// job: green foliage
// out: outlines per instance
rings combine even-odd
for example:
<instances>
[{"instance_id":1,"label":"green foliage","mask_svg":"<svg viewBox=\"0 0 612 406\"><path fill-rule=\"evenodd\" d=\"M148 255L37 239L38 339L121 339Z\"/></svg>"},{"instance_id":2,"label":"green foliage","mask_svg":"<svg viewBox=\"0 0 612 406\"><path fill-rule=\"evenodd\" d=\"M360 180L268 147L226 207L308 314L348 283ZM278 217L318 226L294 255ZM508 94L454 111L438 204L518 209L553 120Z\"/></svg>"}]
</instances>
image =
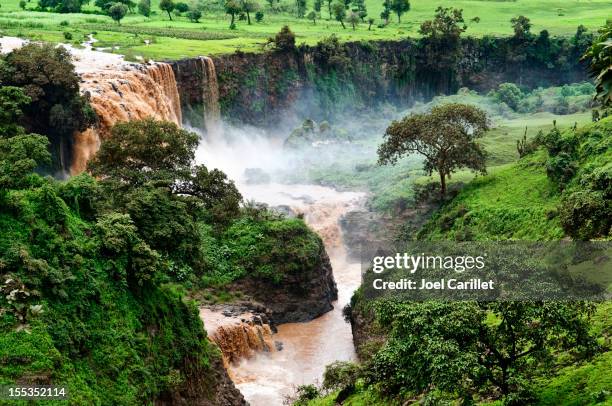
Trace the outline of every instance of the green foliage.
<instances>
[{"instance_id":1,"label":"green foliage","mask_svg":"<svg viewBox=\"0 0 612 406\"><path fill-rule=\"evenodd\" d=\"M235 29L235 15L241 12L242 8L242 7L241 3L237 0L226 0L224 3L224 7L226 14L231 15L230 29Z\"/></svg>"},{"instance_id":2,"label":"green foliage","mask_svg":"<svg viewBox=\"0 0 612 406\"><path fill-rule=\"evenodd\" d=\"M438 172L440 176L442 197L446 191L446 178L460 167L467 167L475 171L486 173L485 162L486 153L476 141L489 128L488 120L485 112L473 106L462 104L446 104L433 107L430 113L414 114L406 117L400 121L395 121L386 129L384 142L378 149L379 164L395 164L399 158L406 154L419 153L425 157L424 169L430 174L434 171Z\"/></svg>"},{"instance_id":3,"label":"green foliage","mask_svg":"<svg viewBox=\"0 0 612 406\"><path fill-rule=\"evenodd\" d=\"M150 0L140 0L138 4L138 12L142 15L148 18L151 14L151 5Z\"/></svg>"},{"instance_id":4,"label":"green foliage","mask_svg":"<svg viewBox=\"0 0 612 406\"><path fill-rule=\"evenodd\" d=\"M312 233L301 219L281 220L261 220L245 217L231 225L222 237L229 250L229 258L235 265L244 270L241 275L249 275L276 283L280 282L285 274L306 274L320 263L320 255L323 248L322 242L316 234ZM284 240L285 244L277 243ZM299 285L293 288L300 289Z\"/></svg>"},{"instance_id":5,"label":"green foliage","mask_svg":"<svg viewBox=\"0 0 612 406\"><path fill-rule=\"evenodd\" d=\"M42 382L53 382L68 386L72 401L78 404L145 404L176 389L167 386L165 378L173 369L179 371L184 380L198 381L198 375L212 373L208 368L215 353L206 339L196 309L184 303L176 293L154 283L153 275L164 268L156 255L139 241L136 228L128 215L112 213L100 217L96 224L84 221L67 206L55 189L68 190L75 196L76 184L66 188L59 181L41 181L41 186L32 187L26 191L9 190L0 211L0 223L4 232L0 235L0 288L18 292L30 292L27 296L17 293L12 305L5 294L1 294L0 346L4 362L0 370L0 380L7 383L34 376ZM90 183L95 181L82 179L78 183Z\"/></svg>"},{"instance_id":6,"label":"green foliage","mask_svg":"<svg viewBox=\"0 0 612 406\"><path fill-rule=\"evenodd\" d=\"M409 391L419 393L432 386L471 403L474 392L500 390L509 402L523 403L529 400L529 379L537 371L534 367L546 361L551 354L561 348L571 348L578 351L593 349L595 344L589 332L589 319L594 306L582 303L522 302L404 303L388 300L377 302L375 306L377 318L382 325L389 326L389 338L383 348L377 352L367 369L369 383L377 383L385 393L394 394Z\"/></svg>"},{"instance_id":7,"label":"green foliage","mask_svg":"<svg viewBox=\"0 0 612 406\"><path fill-rule=\"evenodd\" d=\"M498 86L498 90L495 92L495 97L501 102L505 103L512 109L516 111L523 97L521 90L515 84L509 83L503 83Z\"/></svg>"},{"instance_id":8,"label":"green foliage","mask_svg":"<svg viewBox=\"0 0 612 406\"><path fill-rule=\"evenodd\" d=\"M184 13L188 11L189 10L189 6L187 3L181 2L176 2L175 5L174 10L179 13Z\"/></svg>"},{"instance_id":9,"label":"green foliage","mask_svg":"<svg viewBox=\"0 0 612 406\"><path fill-rule=\"evenodd\" d=\"M56 47L50 44L28 44L6 55L0 67L0 82L5 86L12 86L21 88L30 101L26 105L20 100L23 117L21 121L28 132L32 132L48 136L52 144L56 146L60 144L60 139L70 137L76 131L81 131L92 124L95 116L87 101L79 92L79 80L75 73L67 50L62 47Z\"/></svg>"},{"instance_id":10,"label":"green foliage","mask_svg":"<svg viewBox=\"0 0 612 406\"><path fill-rule=\"evenodd\" d=\"M362 373L360 366L352 362L342 361L337 361L326 366L323 378L322 388L327 391L343 390L355 384L355 383Z\"/></svg>"},{"instance_id":11,"label":"green foliage","mask_svg":"<svg viewBox=\"0 0 612 406\"><path fill-rule=\"evenodd\" d=\"M121 3L112 3L108 9L108 13L114 21L115 20L119 25L121 21L124 18L128 11L128 9L126 5Z\"/></svg>"},{"instance_id":12,"label":"green foliage","mask_svg":"<svg viewBox=\"0 0 612 406\"><path fill-rule=\"evenodd\" d=\"M420 27L419 32L423 37L423 45L425 49L426 63L427 68L446 76L445 80L450 82L450 77L456 68L457 62L462 57L462 49L460 40L461 34L467 30L467 26L463 17L463 10L450 7L446 8L442 7L437 7L434 20L428 20L423 22Z\"/></svg>"},{"instance_id":13,"label":"green foliage","mask_svg":"<svg viewBox=\"0 0 612 406\"><path fill-rule=\"evenodd\" d=\"M160 0L159 5L160 10L165 11L169 17L170 21L172 21L172 17L171 13L175 8L175 3L171 0Z\"/></svg>"},{"instance_id":14,"label":"green foliage","mask_svg":"<svg viewBox=\"0 0 612 406\"><path fill-rule=\"evenodd\" d=\"M196 9L191 9L187 12L187 16L191 22L198 23L199 23L200 18L202 17L202 13L200 10Z\"/></svg>"},{"instance_id":15,"label":"green foliage","mask_svg":"<svg viewBox=\"0 0 612 406\"><path fill-rule=\"evenodd\" d=\"M398 19L398 23L401 23L401 16L406 12L410 10L410 1L408 0L390 0L390 3L389 8L397 15Z\"/></svg>"},{"instance_id":16,"label":"green foliage","mask_svg":"<svg viewBox=\"0 0 612 406\"><path fill-rule=\"evenodd\" d=\"M597 87L597 96L605 106L612 104L612 21L608 21L606 25L602 27L597 38L594 41L585 54L584 59L590 60L590 69L591 75L595 78L595 82Z\"/></svg>"},{"instance_id":17,"label":"green foliage","mask_svg":"<svg viewBox=\"0 0 612 406\"><path fill-rule=\"evenodd\" d=\"M121 183L132 187L141 186L150 182L158 182L169 184L178 177L184 176L189 173L198 141L197 135L179 128L176 124L168 122L159 122L152 119L117 124L112 128L110 137L102 145L94 160L89 163L89 168L94 175L104 179L115 180Z\"/></svg>"},{"instance_id":18,"label":"green foliage","mask_svg":"<svg viewBox=\"0 0 612 406\"><path fill-rule=\"evenodd\" d=\"M295 51L295 35L287 25L284 25L281 29L275 36L274 38L270 38L268 41L274 45L275 50L282 52L291 52Z\"/></svg>"},{"instance_id":19,"label":"green foliage","mask_svg":"<svg viewBox=\"0 0 612 406\"><path fill-rule=\"evenodd\" d=\"M530 30L532 25L528 17L522 16L514 17L511 20L512 27L514 32L514 38L517 40L522 41L530 38L531 36Z\"/></svg>"},{"instance_id":20,"label":"green foliage","mask_svg":"<svg viewBox=\"0 0 612 406\"><path fill-rule=\"evenodd\" d=\"M340 1L336 1L331 5L331 9L334 17L336 21L340 22L344 30L346 28L344 24L344 21L346 17L346 9L344 3Z\"/></svg>"}]
</instances>

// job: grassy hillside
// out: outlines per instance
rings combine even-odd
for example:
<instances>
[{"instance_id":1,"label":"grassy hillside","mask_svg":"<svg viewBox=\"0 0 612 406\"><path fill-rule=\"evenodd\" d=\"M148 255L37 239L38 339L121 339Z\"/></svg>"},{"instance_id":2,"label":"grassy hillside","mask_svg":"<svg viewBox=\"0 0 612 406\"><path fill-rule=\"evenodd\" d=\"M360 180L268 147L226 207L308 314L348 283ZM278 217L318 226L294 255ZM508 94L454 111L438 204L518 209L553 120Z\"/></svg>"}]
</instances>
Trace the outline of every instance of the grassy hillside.
<instances>
[{"instance_id":1,"label":"grassy hillside","mask_svg":"<svg viewBox=\"0 0 612 406\"><path fill-rule=\"evenodd\" d=\"M392 16L390 26L379 28L382 0L366 0L368 18L353 30L349 27L343 29L337 21L329 20L325 2L321 12L321 20L315 24L304 18L297 18L294 11L295 1L281 0L279 4L284 11L273 12L265 1L260 1L264 17L262 22L249 25L244 21L238 21L236 30L229 30L229 18L221 9L220 2L212 1L207 4L200 23L192 23L184 16L175 16L172 21L158 8L159 0L151 1L153 15L148 18L135 14L128 14L119 27L109 16L88 13L100 13L99 9L90 4L83 7L84 14L61 14L30 11L36 7L35 0L26 4L26 12L20 9L18 0L3 0L0 10L0 32L6 35L16 35L45 41L64 42L64 31L72 34L71 42L80 43L88 33L95 32L99 47L120 47L115 51L132 57L139 56L156 59L175 59L184 57L232 52L239 49L245 51L258 51L266 40L287 23L296 34L298 43L314 44L322 38L334 33L344 40L362 40L399 39L408 36L417 36L420 23L432 17L437 6L451 6L463 9L467 21L480 16L480 23L470 23L466 35L476 36L489 35L509 35L512 31L509 20L516 15L524 15L530 18L533 24L532 31L536 33L545 28L553 35L569 35L574 33L578 25L582 24L591 29L601 26L610 15L612 1L608 0L527 0L511 1L475 0L441 0L433 2L426 0L412 0L410 11L403 16L402 22L398 24L396 16ZM376 20L370 31L367 22L369 16ZM307 0L308 11L312 9L314 0Z\"/></svg>"},{"instance_id":2,"label":"grassy hillside","mask_svg":"<svg viewBox=\"0 0 612 406\"><path fill-rule=\"evenodd\" d=\"M610 163L612 159L612 117L573 130L553 128L535 137L529 145L530 151L517 161L499 166L488 175L473 180L439 210L420 232L419 238L437 240L557 240L569 236L582 239L610 239L612 211L610 204ZM452 377L453 369L470 363L468 339L474 312L480 312L486 326L496 326L501 308L506 323L512 326L512 336L519 331L509 312L539 309L548 306L547 314L566 311L568 306L580 306L579 302L505 303L480 303L476 308L472 302L438 303L434 302L406 303L391 300L368 301L358 292L353 297L350 311L352 323L359 329L361 366L353 379L330 373L323 384L323 396L310 401L303 395L301 404L313 406L334 405L338 396L347 399L341 404L354 405L402 404L407 401L420 401L424 404L457 404L462 396L462 385L472 385L475 381L459 376ZM554 348L547 359L531 360L523 371L528 377L516 375L517 391L501 399L499 391L485 385L466 395L478 404L502 405L513 404L558 405L611 405L610 338L612 334L611 302L596 303L589 317L585 319L585 327L594 340L590 351L581 352L578 345ZM422 371L432 367L432 373L425 380L418 386ZM324 391L331 383L342 390ZM478 330L481 338L486 337L482 325ZM440 369L434 366L441 359Z\"/></svg>"},{"instance_id":3,"label":"grassy hillside","mask_svg":"<svg viewBox=\"0 0 612 406\"><path fill-rule=\"evenodd\" d=\"M306 178L297 180L333 185L342 188L366 190L370 195L369 206L376 211L392 211L397 208L404 207L414 200L414 184L422 185L438 180L437 175L429 176L422 170L422 158L416 154L402 159L394 166L387 165L383 166L377 165L376 151L386 127L393 119L443 103L465 103L477 106L487 112L493 124L493 128L487 132L482 142L489 155L487 162L487 169L489 173L508 178L508 182L512 183L513 176L517 176L517 169L508 169L508 164L515 162L519 158L515 142L522 138L527 128L527 139L532 140L540 131L547 132L553 128L553 121L561 129L571 128L574 124L585 125L591 121L591 113L583 102L591 100L592 93L568 97L571 108L563 114L554 114L555 106L534 108L519 112L515 112L492 95L484 95L462 89L455 95L437 97L430 103L417 105L407 111L401 112L391 109L362 116L364 124L357 126L348 119L339 121L332 129L339 139L350 138L353 142L348 145L340 143L336 146L332 144L322 153L318 148L312 152L316 165L298 175ZM565 89L581 89L585 84L576 84L568 86L534 90L533 94L542 94L546 103L553 104L563 99L561 92ZM459 170L449 179L450 184L467 183L474 179L475 174L468 170ZM533 184L528 186L511 185L531 193ZM302 152L309 153L308 146L302 146ZM537 176L535 183L542 180ZM551 235L558 235L551 229ZM524 175L528 178L529 170Z\"/></svg>"}]
</instances>

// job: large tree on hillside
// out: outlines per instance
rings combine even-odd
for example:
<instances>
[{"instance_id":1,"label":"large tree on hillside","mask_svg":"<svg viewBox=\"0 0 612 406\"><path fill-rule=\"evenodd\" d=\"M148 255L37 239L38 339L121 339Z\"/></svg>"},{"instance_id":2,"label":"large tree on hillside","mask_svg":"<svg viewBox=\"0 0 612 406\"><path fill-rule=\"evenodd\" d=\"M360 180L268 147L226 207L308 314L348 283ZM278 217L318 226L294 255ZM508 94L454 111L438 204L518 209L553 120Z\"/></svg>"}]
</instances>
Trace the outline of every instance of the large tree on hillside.
<instances>
[{"instance_id":1,"label":"large tree on hillside","mask_svg":"<svg viewBox=\"0 0 612 406\"><path fill-rule=\"evenodd\" d=\"M465 167L481 173L486 173L485 160L486 154L482 146L476 142L489 127L486 113L478 108L470 105L460 104L446 104L434 107L427 113L412 114L399 121L393 121L386 131L383 142L378 149L379 164L395 164L398 159L408 154L417 153L425 157L424 169L431 175L434 171L439 173L442 197L446 192L446 181L455 170Z\"/></svg>"},{"instance_id":2,"label":"large tree on hillside","mask_svg":"<svg viewBox=\"0 0 612 406\"><path fill-rule=\"evenodd\" d=\"M600 30L599 35L591 46L584 55L583 59L590 61L590 73L595 79L597 91L597 98L601 101L603 105L612 105L612 21L608 21L608 23Z\"/></svg>"},{"instance_id":3,"label":"large tree on hillside","mask_svg":"<svg viewBox=\"0 0 612 406\"><path fill-rule=\"evenodd\" d=\"M12 86L21 88L30 101L21 107L23 114L20 119L20 124L29 132L45 135L49 138L56 157L62 157L62 152L69 152L69 141L75 132L82 131L95 122L95 115L86 98L79 93L79 78L76 74L69 52L64 48L49 44L28 44L7 54L0 65L0 83L4 86ZM60 160L59 164L68 165Z\"/></svg>"},{"instance_id":4,"label":"large tree on hillside","mask_svg":"<svg viewBox=\"0 0 612 406\"><path fill-rule=\"evenodd\" d=\"M173 195L188 196L196 199L196 205L201 206L218 222L224 222L238 213L241 196L232 181L228 180L224 173L215 169L210 171L204 166L194 164L195 150L198 143L198 135L181 129L173 123L148 119L117 124L111 130L111 136L103 142L99 151L87 167L91 173L100 179L102 184L108 184L111 190L122 191L143 187L163 188ZM116 198L120 200L124 197L120 192Z\"/></svg>"}]
</instances>

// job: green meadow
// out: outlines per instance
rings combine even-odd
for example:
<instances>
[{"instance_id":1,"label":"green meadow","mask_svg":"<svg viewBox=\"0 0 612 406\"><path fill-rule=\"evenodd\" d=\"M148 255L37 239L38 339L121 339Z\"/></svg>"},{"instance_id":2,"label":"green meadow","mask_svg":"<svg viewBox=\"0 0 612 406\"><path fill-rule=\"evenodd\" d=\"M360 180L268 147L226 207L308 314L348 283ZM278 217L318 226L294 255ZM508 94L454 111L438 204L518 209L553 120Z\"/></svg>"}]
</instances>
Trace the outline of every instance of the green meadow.
<instances>
[{"instance_id":1,"label":"green meadow","mask_svg":"<svg viewBox=\"0 0 612 406\"><path fill-rule=\"evenodd\" d=\"M225 14L219 1L209 0L199 23L192 23L186 16L173 15L172 21L159 8L159 0L151 0L152 15L148 18L134 12L127 15L118 25L91 3L84 6L83 13L65 14L34 11L38 4L33 0L25 4L25 11L20 8L18 0L2 0L0 10L0 33L44 41L82 43L91 32L99 40L97 47L110 48L131 58L143 57L160 60L243 51L261 51L265 46L267 38L275 34L284 25L289 25L296 34L298 43L314 44L322 38L334 34L346 41L397 39L417 36L420 24L433 16L437 6L451 6L463 9L468 28L466 36L507 35L511 33L510 18L523 14L531 19L533 33L545 29L554 35L571 35L579 24L595 30L612 16L612 0L528 0L506 1L482 0L413 0L409 11L397 23L397 16L392 15L388 26L381 25L382 0L366 0L368 15L354 30L347 22L345 29L327 13L327 3L323 2L319 20L315 23L305 18L296 18L294 0L281 0L279 6L284 11L273 11L265 0L260 2L264 20L248 25L246 21L236 21L236 29L229 29L230 17ZM313 10L313 0L307 0L307 10ZM370 28L366 20L370 18L376 19ZM70 32L71 39L67 41L63 35ZM478 23L471 21L475 16L481 19Z\"/></svg>"}]
</instances>

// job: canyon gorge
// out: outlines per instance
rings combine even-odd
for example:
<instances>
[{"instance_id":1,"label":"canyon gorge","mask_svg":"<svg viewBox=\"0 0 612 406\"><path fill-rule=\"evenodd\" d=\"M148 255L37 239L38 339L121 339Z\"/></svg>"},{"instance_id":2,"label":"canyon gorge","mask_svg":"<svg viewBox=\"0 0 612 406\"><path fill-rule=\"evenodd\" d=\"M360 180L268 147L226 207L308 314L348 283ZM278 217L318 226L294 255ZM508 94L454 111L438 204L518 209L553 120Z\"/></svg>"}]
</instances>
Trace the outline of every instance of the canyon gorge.
<instances>
[{"instance_id":1,"label":"canyon gorge","mask_svg":"<svg viewBox=\"0 0 612 406\"><path fill-rule=\"evenodd\" d=\"M173 122L201 135L196 161L209 167L223 170L236 184L246 201L261 202L290 216L303 217L307 224L320 235L324 246L320 253L320 266L309 274L287 277L277 285L246 279L235 282L231 289L244 293L244 298L238 303L201 307L200 313L209 337L221 349L224 365L233 384L251 405L279 405L300 385L320 381L325 366L333 361L356 359L351 326L345 322L342 311L360 282L361 265L348 255L341 223L349 215L366 210L364 190L340 190L317 184L286 182L285 175L299 172L313 163L298 152L288 152L283 143L291 129L307 118L323 121L346 120L343 115L365 111L386 103L406 107L418 101L427 101L437 95L454 93L463 86L481 90L491 89L501 82L524 81L530 86L566 83L585 79L578 63L569 65L560 73L542 66L523 66L519 69L508 68L505 59L489 43L471 39L464 42L464 55L457 67L436 71L425 65L423 50L414 41L343 44L331 50L320 46L305 47L293 52L244 53L164 62L129 63L117 58L89 66L87 53L80 54L76 66L81 78L81 91L88 96L98 118L97 125L73 136L69 172L73 175L83 172L114 124L148 117ZM232 400L223 404L238 404L242 401L223 371L221 380ZM271 176L267 181L255 182L246 175L253 168Z\"/></svg>"}]
</instances>

